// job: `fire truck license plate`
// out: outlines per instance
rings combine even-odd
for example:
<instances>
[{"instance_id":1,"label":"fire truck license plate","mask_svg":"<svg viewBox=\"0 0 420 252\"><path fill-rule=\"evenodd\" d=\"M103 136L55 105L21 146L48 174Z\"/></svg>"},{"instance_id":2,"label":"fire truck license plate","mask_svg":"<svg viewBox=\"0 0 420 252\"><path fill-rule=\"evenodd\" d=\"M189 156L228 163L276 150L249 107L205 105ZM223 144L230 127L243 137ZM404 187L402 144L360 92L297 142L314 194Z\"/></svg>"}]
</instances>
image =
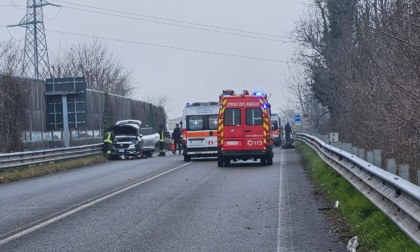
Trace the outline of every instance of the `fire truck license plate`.
<instances>
[{"instance_id":1,"label":"fire truck license plate","mask_svg":"<svg viewBox=\"0 0 420 252\"><path fill-rule=\"evenodd\" d=\"M229 145L238 145L238 141L227 141L226 144Z\"/></svg>"}]
</instances>

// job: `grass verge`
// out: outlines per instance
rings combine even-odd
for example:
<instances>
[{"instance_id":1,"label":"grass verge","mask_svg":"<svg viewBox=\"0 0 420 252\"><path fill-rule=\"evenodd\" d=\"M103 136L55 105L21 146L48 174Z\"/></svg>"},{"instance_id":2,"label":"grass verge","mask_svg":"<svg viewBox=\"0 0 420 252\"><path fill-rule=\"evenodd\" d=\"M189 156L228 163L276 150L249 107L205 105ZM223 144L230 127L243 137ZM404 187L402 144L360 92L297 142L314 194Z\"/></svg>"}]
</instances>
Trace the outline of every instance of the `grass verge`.
<instances>
[{"instance_id":1,"label":"grass verge","mask_svg":"<svg viewBox=\"0 0 420 252\"><path fill-rule=\"evenodd\" d=\"M57 162L44 164L35 166L25 167L13 169L9 169L0 173L0 184L12 182L31 178L45 175L82 167L88 166L99 163L105 162L106 158L101 154L90 156L87 157L76 158L69 160L65 160Z\"/></svg>"},{"instance_id":2,"label":"grass verge","mask_svg":"<svg viewBox=\"0 0 420 252\"><path fill-rule=\"evenodd\" d=\"M340 216L351 228L351 232L359 237L359 245L357 251L371 251L386 252L390 251L397 252L401 251L408 252L420 252L420 248L404 233L379 209L352 186L351 184L332 168L323 161L312 148L301 142L295 142L297 149L301 155L303 160L304 166L317 186L319 186L332 206L337 199L340 203L338 210Z\"/></svg>"}]
</instances>

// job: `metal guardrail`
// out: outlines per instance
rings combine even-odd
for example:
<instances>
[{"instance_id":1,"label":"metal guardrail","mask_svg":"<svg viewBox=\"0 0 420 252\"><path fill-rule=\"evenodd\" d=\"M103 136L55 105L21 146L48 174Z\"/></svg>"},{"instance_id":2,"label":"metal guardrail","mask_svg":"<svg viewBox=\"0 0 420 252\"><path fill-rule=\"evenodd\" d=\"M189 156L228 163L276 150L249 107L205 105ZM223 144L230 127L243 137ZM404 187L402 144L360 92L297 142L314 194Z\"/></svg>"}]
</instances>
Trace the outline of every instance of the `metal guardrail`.
<instances>
[{"instance_id":1,"label":"metal guardrail","mask_svg":"<svg viewBox=\"0 0 420 252\"><path fill-rule=\"evenodd\" d=\"M315 137L305 134L297 134L297 138L312 147L324 161L338 172L358 190L382 211L404 232L420 247L420 187L417 186L397 176L371 164L356 156L327 144Z\"/></svg>"},{"instance_id":2,"label":"metal guardrail","mask_svg":"<svg viewBox=\"0 0 420 252\"><path fill-rule=\"evenodd\" d=\"M35 165L68 159L82 157L102 153L102 149L103 143L97 144L80 146L74 147L53 149L34 151L12 153L0 154L0 171L3 171L7 169L15 168L25 166Z\"/></svg>"}]
</instances>

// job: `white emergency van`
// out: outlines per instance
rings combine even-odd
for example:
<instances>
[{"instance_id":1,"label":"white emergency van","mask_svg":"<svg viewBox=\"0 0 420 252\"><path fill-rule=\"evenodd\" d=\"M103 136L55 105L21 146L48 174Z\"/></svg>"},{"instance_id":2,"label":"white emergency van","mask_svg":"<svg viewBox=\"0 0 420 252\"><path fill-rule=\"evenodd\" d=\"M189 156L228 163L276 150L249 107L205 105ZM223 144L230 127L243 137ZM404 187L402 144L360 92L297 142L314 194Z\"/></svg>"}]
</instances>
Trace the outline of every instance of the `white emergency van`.
<instances>
[{"instance_id":1,"label":"white emergency van","mask_svg":"<svg viewBox=\"0 0 420 252\"><path fill-rule=\"evenodd\" d=\"M184 109L182 124L182 131L184 154L184 161L188 162L193 157L208 157L210 156L217 157L217 130L218 122L219 102L210 102L200 102L188 103Z\"/></svg>"}]
</instances>

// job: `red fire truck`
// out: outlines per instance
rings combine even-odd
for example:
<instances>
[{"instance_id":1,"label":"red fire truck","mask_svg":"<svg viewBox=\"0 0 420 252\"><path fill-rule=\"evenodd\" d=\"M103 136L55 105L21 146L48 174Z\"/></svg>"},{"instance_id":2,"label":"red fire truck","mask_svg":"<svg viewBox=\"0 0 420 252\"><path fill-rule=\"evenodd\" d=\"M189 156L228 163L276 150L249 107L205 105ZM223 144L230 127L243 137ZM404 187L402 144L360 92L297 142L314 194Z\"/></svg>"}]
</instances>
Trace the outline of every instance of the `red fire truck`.
<instances>
[{"instance_id":1,"label":"red fire truck","mask_svg":"<svg viewBox=\"0 0 420 252\"><path fill-rule=\"evenodd\" d=\"M261 165L272 165L273 161L273 141L271 135L270 105L265 94L261 93L251 93L248 91L244 91L240 94L235 94L233 90L224 90L222 95L220 95L220 106L218 118L218 123L217 140L218 146L217 155L218 167L229 166L231 161L246 160L252 159L255 161L260 160Z\"/></svg>"}]
</instances>

